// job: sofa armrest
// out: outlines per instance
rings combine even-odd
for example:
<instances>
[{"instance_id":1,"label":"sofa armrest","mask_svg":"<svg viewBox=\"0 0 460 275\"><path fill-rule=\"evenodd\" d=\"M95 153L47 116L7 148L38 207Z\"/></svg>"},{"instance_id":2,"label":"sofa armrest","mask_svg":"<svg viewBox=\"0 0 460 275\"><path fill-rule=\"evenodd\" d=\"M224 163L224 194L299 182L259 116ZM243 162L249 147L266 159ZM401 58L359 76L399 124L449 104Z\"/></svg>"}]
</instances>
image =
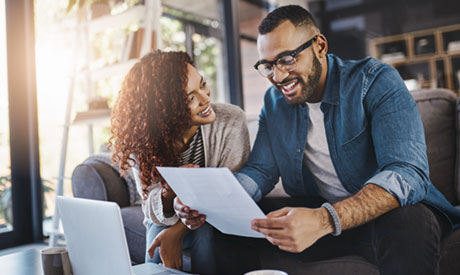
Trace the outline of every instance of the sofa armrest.
<instances>
[{"instance_id":1,"label":"sofa armrest","mask_svg":"<svg viewBox=\"0 0 460 275\"><path fill-rule=\"evenodd\" d=\"M114 168L107 164L97 159L90 157L74 169L72 176L72 189L75 197L100 200L111 201L115 202L122 208L130 205L128 192L126 182Z\"/></svg>"}]
</instances>

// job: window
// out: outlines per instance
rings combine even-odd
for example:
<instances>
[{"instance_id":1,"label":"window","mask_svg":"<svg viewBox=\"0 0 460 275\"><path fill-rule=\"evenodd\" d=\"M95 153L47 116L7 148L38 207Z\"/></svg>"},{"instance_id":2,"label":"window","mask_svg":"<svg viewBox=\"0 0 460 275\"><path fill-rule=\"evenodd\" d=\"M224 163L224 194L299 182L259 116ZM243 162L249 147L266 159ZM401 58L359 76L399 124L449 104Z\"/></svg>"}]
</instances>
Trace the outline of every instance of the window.
<instances>
[{"instance_id":1,"label":"window","mask_svg":"<svg viewBox=\"0 0 460 275\"><path fill-rule=\"evenodd\" d=\"M6 36L5 29L6 31L5 18L5 2L2 0L0 3L0 234L5 232L12 231L13 227L12 197L11 186L10 154L9 129L8 99L6 46Z\"/></svg>"},{"instance_id":2,"label":"window","mask_svg":"<svg viewBox=\"0 0 460 275\"><path fill-rule=\"evenodd\" d=\"M241 37L240 41L241 53L242 76L245 111L249 118L256 121L263 105L263 100L265 92L271 85L268 79L261 77L258 72L254 69L253 65L258 61L258 54L256 41L258 33L257 27L263 19L268 14L268 10L262 7L249 2L240 0L239 5L239 11L240 31Z\"/></svg>"}]
</instances>

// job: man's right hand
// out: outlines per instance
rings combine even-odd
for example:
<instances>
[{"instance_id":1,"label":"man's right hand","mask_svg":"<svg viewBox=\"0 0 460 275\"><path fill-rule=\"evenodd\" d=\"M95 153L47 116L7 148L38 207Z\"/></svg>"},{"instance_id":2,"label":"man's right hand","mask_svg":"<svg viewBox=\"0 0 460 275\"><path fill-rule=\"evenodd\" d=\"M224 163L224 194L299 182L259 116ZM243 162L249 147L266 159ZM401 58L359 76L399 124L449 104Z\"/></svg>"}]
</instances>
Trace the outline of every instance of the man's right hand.
<instances>
[{"instance_id":1,"label":"man's right hand","mask_svg":"<svg viewBox=\"0 0 460 275\"><path fill-rule=\"evenodd\" d=\"M206 216L204 214L200 214L197 210L194 210L190 209L190 207L183 204L177 196L174 200L174 210L177 215L181 220L184 225L191 230L194 230L198 228L204 224L206 220Z\"/></svg>"}]
</instances>

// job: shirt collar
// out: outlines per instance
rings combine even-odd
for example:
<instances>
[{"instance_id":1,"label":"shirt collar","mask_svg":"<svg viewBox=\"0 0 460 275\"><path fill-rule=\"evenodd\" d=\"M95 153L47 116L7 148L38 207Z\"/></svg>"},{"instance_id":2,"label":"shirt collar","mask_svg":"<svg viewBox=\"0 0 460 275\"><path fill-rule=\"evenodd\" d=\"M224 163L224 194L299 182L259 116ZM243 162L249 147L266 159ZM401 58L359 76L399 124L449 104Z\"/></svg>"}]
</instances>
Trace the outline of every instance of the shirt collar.
<instances>
[{"instance_id":1,"label":"shirt collar","mask_svg":"<svg viewBox=\"0 0 460 275\"><path fill-rule=\"evenodd\" d=\"M326 83L324 90L323 99L320 101L331 105L339 105L340 101L340 73L337 67L338 67L336 57L332 54L327 54L327 58L328 70L327 74Z\"/></svg>"}]
</instances>

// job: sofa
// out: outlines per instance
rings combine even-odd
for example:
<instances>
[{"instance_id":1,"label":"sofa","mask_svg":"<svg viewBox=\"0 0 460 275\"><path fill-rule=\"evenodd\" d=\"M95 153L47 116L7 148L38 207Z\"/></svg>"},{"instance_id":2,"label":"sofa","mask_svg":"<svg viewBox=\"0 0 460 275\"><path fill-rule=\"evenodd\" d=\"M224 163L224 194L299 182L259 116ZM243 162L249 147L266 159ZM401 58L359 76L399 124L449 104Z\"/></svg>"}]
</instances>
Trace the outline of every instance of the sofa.
<instances>
[{"instance_id":1,"label":"sofa","mask_svg":"<svg viewBox=\"0 0 460 275\"><path fill-rule=\"evenodd\" d=\"M430 177L433 183L453 205L458 206L460 201L460 102L452 91L442 89L431 89L411 92L418 106L424 124L430 173ZM106 153L93 155L76 167L72 175L72 188L75 197L103 200L116 202L120 206L132 263L136 264L144 262L145 244L145 228L142 223L143 217L140 205L133 203L132 182L126 175L123 179L119 174L117 167L113 167L109 161L110 155ZM279 263L275 255L261 255L261 261L264 268L272 268L279 269L282 263L282 269L289 274L379 274L377 267L356 256L350 256L316 262L304 263L295 261ZM441 246L441 252L440 275L460 274L460 230L456 230L443 238ZM252 141L257 130L257 121L253 119L248 121L250 135ZM279 182L270 196L275 197L285 195Z\"/></svg>"}]
</instances>

